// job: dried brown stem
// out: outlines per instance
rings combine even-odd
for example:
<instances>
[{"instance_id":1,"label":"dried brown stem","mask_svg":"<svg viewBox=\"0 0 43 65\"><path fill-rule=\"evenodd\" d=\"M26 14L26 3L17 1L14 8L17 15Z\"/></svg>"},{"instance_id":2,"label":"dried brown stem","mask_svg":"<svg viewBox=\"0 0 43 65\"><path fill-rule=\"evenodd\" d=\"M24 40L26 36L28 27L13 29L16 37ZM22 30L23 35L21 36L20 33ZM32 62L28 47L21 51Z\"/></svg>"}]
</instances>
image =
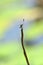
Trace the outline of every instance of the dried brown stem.
<instances>
[{"instance_id":1,"label":"dried brown stem","mask_svg":"<svg viewBox=\"0 0 43 65\"><path fill-rule=\"evenodd\" d=\"M21 43L23 51L27 64L28 65L30 65L27 55L25 49L23 41L23 35L24 37L23 32L23 26L22 28L23 25L24 24L20 25L21 31Z\"/></svg>"}]
</instances>

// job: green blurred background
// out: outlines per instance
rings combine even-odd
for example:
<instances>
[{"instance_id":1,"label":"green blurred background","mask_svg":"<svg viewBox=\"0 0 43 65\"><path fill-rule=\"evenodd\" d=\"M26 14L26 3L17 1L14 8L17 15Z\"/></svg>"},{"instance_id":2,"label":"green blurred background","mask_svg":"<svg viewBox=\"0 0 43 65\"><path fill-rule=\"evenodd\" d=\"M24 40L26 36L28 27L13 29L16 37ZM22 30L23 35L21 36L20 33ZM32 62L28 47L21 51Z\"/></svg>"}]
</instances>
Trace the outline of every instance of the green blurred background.
<instances>
[{"instance_id":1,"label":"green blurred background","mask_svg":"<svg viewBox=\"0 0 43 65\"><path fill-rule=\"evenodd\" d=\"M39 0L28 0L30 1L26 0L0 0L0 65L27 65L25 58L23 54L22 45L21 47L20 31L19 27L22 22L24 25L23 29L24 27L24 43L27 54L30 64L31 65L43 65L43 1L41 0L37 1ZM25 21L24 22L22 21L23 17ZM37 41L39 42L37 44L36 40ZM35 39L36 41L34 41Z\"/></svg>"}]
</instances>

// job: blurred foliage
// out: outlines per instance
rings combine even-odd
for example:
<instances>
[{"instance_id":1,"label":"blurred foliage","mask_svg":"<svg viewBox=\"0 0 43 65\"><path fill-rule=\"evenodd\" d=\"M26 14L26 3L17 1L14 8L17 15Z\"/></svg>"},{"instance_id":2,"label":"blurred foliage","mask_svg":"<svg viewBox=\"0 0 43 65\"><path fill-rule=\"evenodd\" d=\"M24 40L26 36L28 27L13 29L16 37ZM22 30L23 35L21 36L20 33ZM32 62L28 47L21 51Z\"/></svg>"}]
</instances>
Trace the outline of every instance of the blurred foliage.
<instances>
[{"instance_id":1,"label":"blurred foliage","mask_svg":"<svg viewBox=\"0 0 43 65\"><path fill-rule=\"evenodd\" d=\"M0 65L26 65L26 61L23 54L22 47L21 47L21 44L13 44L14 42L13 43L12 42L9 42L10 43L2 46L0 45ZM29 46L27 47L27 46L25 46L26 52L27 52L28 58L31 65L41 65L42 64L43 65L43 58L42 58L43 57L43 46L42 45L39 45L39 46ZM12 43L12 44L11 44ZM36 48L37 47L37 48Z\"/></svg>"},{"instance_id":2,"label":"blurred foliage","mask_svg":"<svg viewBox=\"0 0 43 65\"><path fill-rule=\"evenodd\" d=\"M40 21L34 21L32 25L30 23L30 27L26 29L25 34L26 38L29 39L30 37L30 39L35 37L41 34L43 34L43 20L38 20Z\"/></svg>"},{"instance_id":3,"label":"blurred foliage","mask_svg":"<svg viewBox=\"0 0 43 65\"><path fill-rule=\"evenodd\" d=\"M11 26L12 22L13 19L14 21L14 22L19 19L22 19L23 17L28 20L31 19L29 20L35 19L35 20L39 17L40 18L42 10L39 9L41 8L36 7L38 8L28 9L30 8L26 9L28 8L23 8L23 6L20 7L20 5L12 6L12 3L14 5L14 3L19 2L19 3L23 1L20 0L0 0L0 37L1 39L4 35L4 33L6 30L7 29ZM22 48L20 42L16 41L17 42L10 42L0 43L0 65L26 65L26 63L23 53ZM43 65L43 45L38 45L40 46L27 46L29 47L25 46L28 57L31 65ZM25 34L25 35L27 39L30 38L30 39L36 36L36 35L40 35L38 34L43 33L43 20L39 20L41 21L34 21L34 23L31 27L30 25L30 28L27 28L27 29L24 34Z\"/></svg>"}]
</instances>

